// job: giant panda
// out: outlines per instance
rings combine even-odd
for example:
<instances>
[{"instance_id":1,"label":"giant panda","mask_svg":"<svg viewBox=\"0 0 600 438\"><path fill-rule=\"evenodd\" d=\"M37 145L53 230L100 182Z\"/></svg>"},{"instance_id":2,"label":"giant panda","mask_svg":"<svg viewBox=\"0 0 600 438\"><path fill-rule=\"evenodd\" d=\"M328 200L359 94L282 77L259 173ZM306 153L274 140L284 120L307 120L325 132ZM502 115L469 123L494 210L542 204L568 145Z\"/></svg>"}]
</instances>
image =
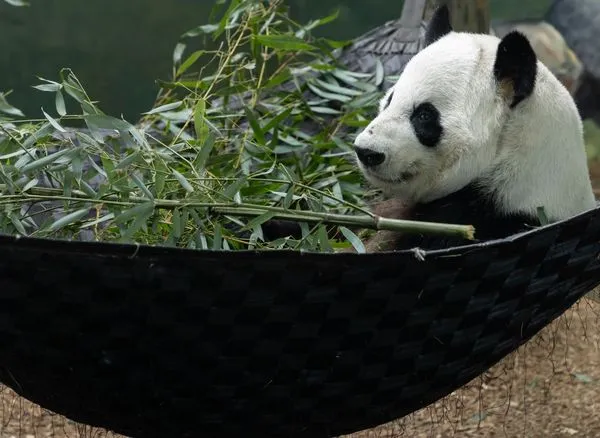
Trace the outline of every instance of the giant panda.
<instances>
[{"instance_id":1,"label":"giant panda","mask_svg":"<svg viewBox=\"0 0 600 438\"><path fill-rule=\"evenodd\" d=\"M398 79L381 100L378 113L354 139L354 150L358 167L368 182L381 190L388 199L388 216L415 220L474 225L478 241L501 238L540 226L538 206L543 208L549 221L562 220L596 207L586 159L581 119L571 95L553 74L538 60L527 38L516 30L500 39L492 35L457 32L452 29L448 8L443 5L434 12L426 31L424 48L411 59ZM435 249L469 243L460 239L383 232L386 250L412 248Z\"/></svg>"}]
</instances>

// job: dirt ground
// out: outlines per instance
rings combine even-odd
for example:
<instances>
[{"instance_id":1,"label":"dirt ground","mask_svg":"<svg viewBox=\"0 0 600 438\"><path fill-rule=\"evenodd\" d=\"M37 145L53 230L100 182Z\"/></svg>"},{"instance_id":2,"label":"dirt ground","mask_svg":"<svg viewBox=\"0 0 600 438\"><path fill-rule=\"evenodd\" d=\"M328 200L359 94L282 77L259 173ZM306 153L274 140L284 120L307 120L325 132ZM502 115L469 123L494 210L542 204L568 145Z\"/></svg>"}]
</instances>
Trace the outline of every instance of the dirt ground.
<instances>
[{"instance_id":1,"label":"dirt ground","mask_svg":"<svg viewBox=\"0 0 600 438\"><path fill-rule=\"evenodd\" d=\"M584 298L525 345L481 376L442 400L406 418L369 430L346 436L343 438L388 438L397 437L426 438L459 437L600 437L600 302ZM17 396L9 389L0 387L0 438L80 438L124 438L116 434L76 424L62 417L51 413Z\"/></svg>"}]
</instances>

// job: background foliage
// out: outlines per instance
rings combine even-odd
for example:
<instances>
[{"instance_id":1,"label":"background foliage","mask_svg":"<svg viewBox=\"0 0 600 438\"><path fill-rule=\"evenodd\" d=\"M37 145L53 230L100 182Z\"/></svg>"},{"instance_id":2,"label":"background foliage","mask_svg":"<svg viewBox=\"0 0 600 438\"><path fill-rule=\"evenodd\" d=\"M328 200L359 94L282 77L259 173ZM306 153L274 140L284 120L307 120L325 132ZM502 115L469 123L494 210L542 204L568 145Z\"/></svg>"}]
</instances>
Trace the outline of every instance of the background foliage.
<instances>
[{"instance_id":1,"label":"background foliage","mask_svg":"<svg viewBox=\"0 0 600 438\"><path fill-rule=\"evenodd\" d=\"M135 121L152 103L158 91L156 80L168 78L171 70L171 53L181 34L201 23L208 22L214 0L89 0L81 1L59 0L27 0L32 6L25 8L12 7L0 0L0 26L2 30L0 41L0 91L13 90L13 102L29 116L38 116L40 105L47 106L53 103L50 96L41 96L30 88L37 76L52 77L63 67L70 67L86 85L87 90L110 114L123 114L129 121ZM318 36L342 40L353 38L386 21L400 16L404 1L372 0L286 0L285 4L290 8L290 16L302 23L339 11L338 18L326 26L314 29L313 33ZM491 0L492 16L496 19L512 19L542 16L551 0ZM191 50L203 48L214 49L211 39L198 38L188 42Z\"/></svg>"}]
</instances>

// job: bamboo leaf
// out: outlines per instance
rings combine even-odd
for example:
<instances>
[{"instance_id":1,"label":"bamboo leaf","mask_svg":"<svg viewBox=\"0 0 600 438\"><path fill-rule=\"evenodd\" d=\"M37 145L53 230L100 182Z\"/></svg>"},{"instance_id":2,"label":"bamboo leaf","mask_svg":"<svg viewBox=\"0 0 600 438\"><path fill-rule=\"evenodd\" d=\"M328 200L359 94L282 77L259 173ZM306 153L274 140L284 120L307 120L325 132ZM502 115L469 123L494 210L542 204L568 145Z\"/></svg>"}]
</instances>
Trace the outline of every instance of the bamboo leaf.
<instances>
[{"instance_id":1,"label":"bamboo leaf","mask_svg":"<svg viewBox=\"0 0 600 438\"><path fill-rule=\"evenodd\" d=\"M162 105L152 109L149 111L142 113L144 115L148 115L161 113L173 110L180 107L184 103L181 101L175 101L177 102L173 102L166 104Z\"/></svg>"},{"instance_id":2,"label":"bamboo leaf","mask_svg":"<svg viewBox=\"0 0 600 438\"><path fill-rule=\"evenodd\" d=\"M80 228L83 229L89 228L100 224L110 220L114 219L115 217L114 213L109 213L107 214L89 222L87 222L81 225Z\"/></svg>"},{"instance_id":3,"label":"bamboo leaf","mask_svg":"<svg viewBox=\"0 0 600 438\"><path fill-rule=\"evenodd\" d=\"M40 91L47 92L58 92L61 88L61 84L51 81L47 81L48 83L36 85L32 87Z\"/></svg>"},{"instance_id":4,"label":"bamboo leaf","mask_svg":"<svg viewBox=\"0 0 600 438\"><path fill-rule=\"evenodd\" d=\"M146 217L153 212L155 207L154 202L148 201L135 206L131 208L124 211L120 214L115 217L114 222L118 224L124 223L137 216L142 216Z\"/></svg>"},{"instance_id":5,"label":"bamboo leaf","mask_svg":"<svg viewBox=\"0 0 600 438\"><path fill-rule=\"evenodd\" d=\"M9 215L10 219L12 223L15 227L18 233L19 233L24 236L28 235L27 234L27 231L25 229L23 224L18 216L15 212L11 212Z\"/></svg>"},{"instance_id":6,"label":"bamboo leaf","mask_svg":"<svg viewBox=\"0 0 600 438\"><path fill-rule=\"evenodd\" d=\"M215 224L215 228L213 237L212 250L218 250L222 248L222 230L220 224Z\"/></svg>"},{"instance_id":7,"label":"bamboo leaf","mask_svg":"<svg viewBox=\"0 0 600 438\"><path fill-rule=\"evenodd\" d=\"M146 197L153 201L154 197L150 191L141 179L135 174L131 174L131 178L138 188L140 188Z\"/></svg>"},{"instance_id":8,"label":"bamboo leaf","mask_svg":"<svg viewBox=\"0 0 600 438\"><path fill-rule=\"evenodd\" d=\"M299 38L291 35L279 34L275 34L273 35L253 35L253 40L262 45L267 47L284 51L309 51L316 48L312 45L305 42Z\"/></svg>"},{"instance_id":9,"label":"bamboo leaf","mask_svg":"<svg viewBox=\"0 0 600 438\"><path fill-rule=\"evenodd\" d=\"M173 53L173 63L177 65L181 60L183 53L185 50L186 46L184 43L178 42L175 47Z\"/></svg>"},{"instance_id":10,"label":"bamboo leaf","mask_svg":"<svg viewBox=\"0 0 600 438\"><path fill-rule=\"evenodd\" d=\"M29 3L24 0L4 0L4 1L13 6L20 7L30 6L29 5Z\"/></svg>"},{"instance_id":11,"label":"bamboo leaf","mask_svg":"<svg viewBox=\"0 0 600 438\"><path fill-rule=\"evenodd\" d=\"M66 115L66 109L65 104L64 97L61 91L57 90L55 97L55 104L57 112L61 117Z\"/></svg>"},{"instance_id":12,"label":"bamboo leaf","mask_svg":"<svg viewBox=\"0 0 600 438\"><path fill-rule=\"evenodd\" d=\"M244 105L244 110L249 123L253 131L256 141L261 145L266 145L266 140L264 134L259 122L256 117L253 111L248 107Z\"/></svg>"},{"instance_id":13,"label":"bamboo leaf","mask_svg":"<svg viewBox=\"0 0 600 438\"><path fill-rule=\"evenodd\" d=\"M8 103L6 96L2 93L0 93L0 112L10 115L24 117L24 115L22 111Z\"/></svg>"},{"instance_id":14,"label":"bamboo leaf","mask_svg":"<svg viewBox=\"0 0 600 438\"><path fill-rule=\"evenodd\" d=\"M173 175L184 189L188 192L190 193L194 191L193 187L185 177L185 176L176 170L173 169L172 172Z\"/></svg>"},{"instance_id":15,"label":"bamboo leaf","mask_svg":"<svg viewBox=\"0 0 600 438\"><path fill-rule=\"evenodd\" d=\"M366 249L364 245L358 236L353 232L349 229L343 226L339 227L339 229L344 236L352 245L357 252L361 254L366 253Z\"/></svg>"},{"instance_id":16,"label":"bamboo leaf","mask_svg":"<svg viewBox=\"0 0 600 438\"><path fill-rule=\"evenodd\" d=\"M275 216L275 212L268 211L260 215L255 217L249 221L248 222L244 228L245 229L253 229L258 226L273 218Z\"/></svg>"},{"instance_id":17,"label":"bamboo leaf","mask_svg":"<svg viewBox=\"0 0 600 438\"><path fill-rule=\"evenodd\" d=\"M195 168L198 172L204 171L207 161L213 149L215 142L215 136L210 132L205 139L196 158L193 163Z\"/></svg>"},{"instance_id":18,"label":"bamboo leaf","mask_svg":"<svg viewBox=\"0 0 600 438\"><path fill-rule=\"evenodd\" d=\"M176 75L176 76L180 76L188 70L202 55L206 53L206 51L204 50L199 50L192 53L180 66L177 70Z\"/></svg>"},{"instance_id":19,"label":"bamboo leaf","mask_svg":"<svg viewBox=\"0 0 600 438\"><path fill-rule=\"evenodd\" d=\"M197 140L201 140L205 137L208 132L208 129L205 122L206 104L205 99L198 99L194 111L194 126Z\"/></svg>"},{"instance_id":20,"label":"bamboo leaf","mask_svg":"<svg viewBox=\"0 0 600 438\"><path fill-rule=\"evenodd\" d=\"M77 210L66 215L58 219L49 226L49 231L56 231L60 229L73 224L79 221L89 214L90 208L83 208L78 210Z\"/></svg>"},{"instance_id":21,"label":"bamboo leaf","mask_svg":"<svg viewBox=\"0 0 600 438\"><path fill-rule=\"evenodd\" d=\"M182 228L180 211L177 207L173 210L172 219L172 230L173 236L177 239L181 238L182 232Z\"/></svg>"},{"instance_id":22,"label":"bamboo leaf","mask_svg":"<svg viewBox=\"0 0 600 438\"><path fill-rule=\"evenodd\" d=\"M134 220L126 229L121 236L121 241L126 241L130 239L136 232L142 228L146 228L149 217L153 214L154 210L154 205L151 203L146 203L140 205L134 216ZM117 219L114 221L117 222Z\"/></svg>"},{"instance_id":23,"label":"bamboo leaf","mask_svg":"<svg viewBox=\"0 0 600 438\"><path fill-rule=\"evenodd\" d=\"M329 100L335 101L339 101L344 103L350 101L351 97L341 94L336 94L329 92L324 91L320 89L311 83L307 83L307 87L312 91L319 96Z\"/></svg>"},{"instance_id":24,"label":"bamboo leaf","mask_svg":"<svg viewBox=\"0 0 600 438\"><path fill-rule=\"evenodd\" d=\"M141 158L141 154L138 150L128 155L120 161L118 162L114 169L125 169L129 167L140 158Z\"/></svg>"},{"instance_id":25,"label":"bamboo leaf","mask_svg":"<svg viewBox=\"0 0 600 438\"><path fill-rule=\"evenodd\" d=\"M43 157L34 161L30 161L22 166L14 166L18 168L20 167L20 171L24 173L37 170L54 162L60 158L69 154L74 153L74 150L68 149L64 149L60 151Z\"/></svg>"},{"instance_id":26,"label":"bamboo leaf","mask_svg":"<svg viewBox=\"0 0 600 438\"><path fill-rule=\"evenodd\" d=\"M328 252L332 252L334 250L333 249L329 240L329 239L326 227L324 225L320 225L318 228L317 233L317 238L322 251Z\"/></svg>"},{"instance_id":27,"label":"bamboo leaf","mask_svg":"<svg viewBox=\"0 0 600 438\"><path fill-rule=\"evenodd\" d=\"M53 127L57 130L61 132L66 132L66 130L53 118L43 110L43 107L41 110L45 117Z\"/></svg>"}]
</instances>

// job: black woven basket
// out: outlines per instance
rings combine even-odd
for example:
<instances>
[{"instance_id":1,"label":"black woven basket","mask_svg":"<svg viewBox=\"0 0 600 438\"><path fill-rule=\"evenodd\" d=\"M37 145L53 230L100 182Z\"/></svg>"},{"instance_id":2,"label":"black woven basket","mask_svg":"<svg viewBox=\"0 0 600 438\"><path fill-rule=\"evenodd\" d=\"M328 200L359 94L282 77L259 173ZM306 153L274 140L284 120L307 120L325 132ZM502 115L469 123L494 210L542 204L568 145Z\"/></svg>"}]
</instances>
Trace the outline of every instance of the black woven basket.
<instances>
[{"instance_id":1,"label":"black woven basket","mask_svg":"<svg viewBox=\"0 0 600 438\"><path fill-rule=\"evenodd\" d=\"M328 437L368 428L408 414L435 401L471 380L530 338L600 282L600 208L570 219L501 241L425 253L423 260L412 252L373 254L312 254L288 252L218 252L0 237L0 380L25 397L71 419L137 437Z\"/></svg>"}]
</instances>

